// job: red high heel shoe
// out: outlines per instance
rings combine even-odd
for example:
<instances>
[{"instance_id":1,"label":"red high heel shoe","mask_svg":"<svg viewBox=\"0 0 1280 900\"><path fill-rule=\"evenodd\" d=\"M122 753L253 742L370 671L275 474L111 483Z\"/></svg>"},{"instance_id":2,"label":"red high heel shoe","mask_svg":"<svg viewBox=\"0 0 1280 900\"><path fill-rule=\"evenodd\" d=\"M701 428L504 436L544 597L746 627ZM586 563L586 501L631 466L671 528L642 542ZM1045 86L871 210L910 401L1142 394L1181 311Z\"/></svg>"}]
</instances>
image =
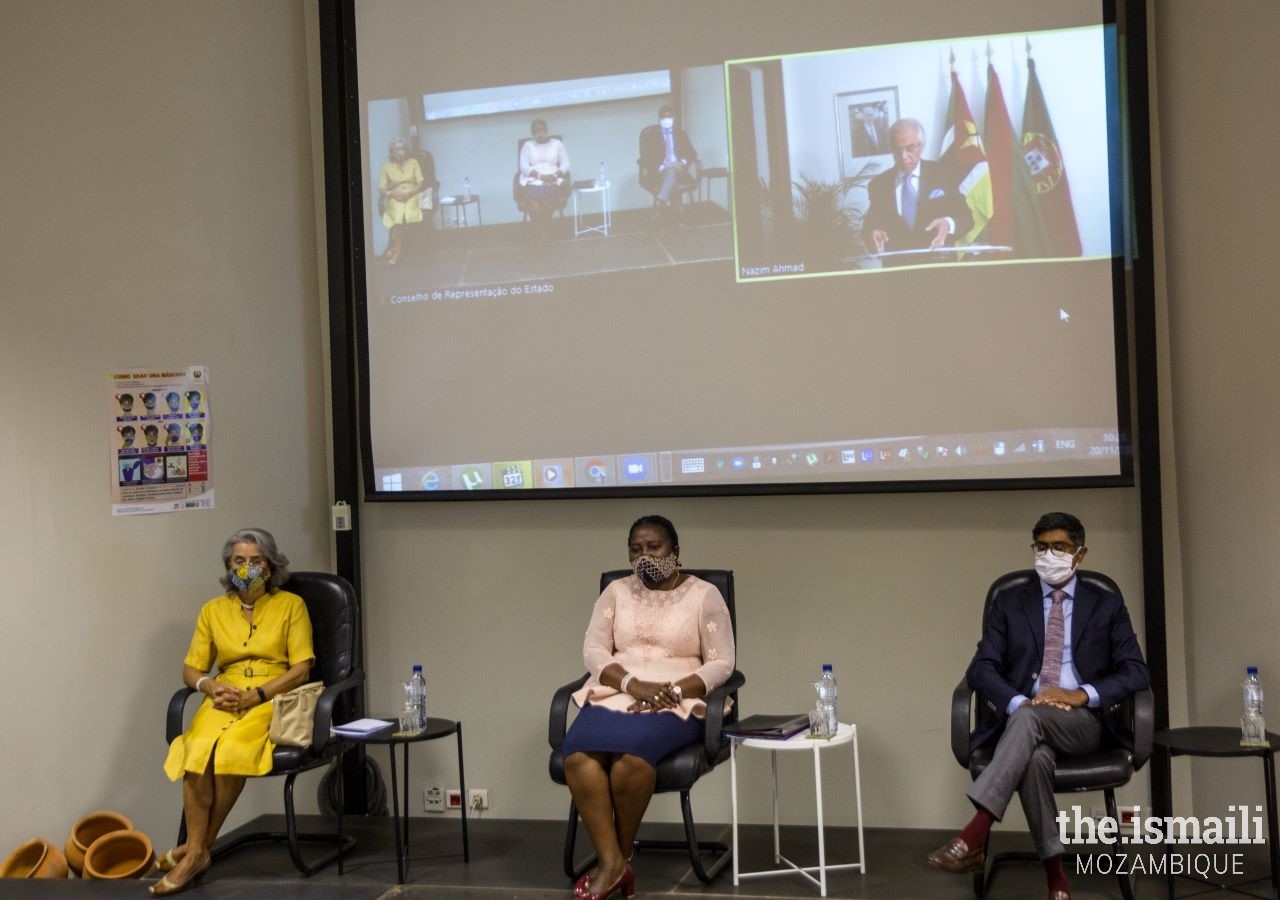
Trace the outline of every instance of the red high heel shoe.
<instances>
[{"instance_id":1,"label":"red high heel shoe","mask_svg":"<svg viewBox=\"0 0 1280 900\"><path fill-rule=\"evenodd\" d=\"M575 884L573 894L575 898L582 898L586 897L588 893L587 889L590 881L590 872L582 874Z\"/></svg>"},{"instance_id":2,"label":"red high heel shoe","mask_svg":"<svg viewBox=\"0 0 1280 900\"><path fill-rule=\"evenodd\" d=\"M635 879L632 867L628 864L617 880L601 893L594 893L588 892L583 895L583 900L606 900L621 889L627 898L633 897L635 893Z\"/></svg>"}]
</instances>

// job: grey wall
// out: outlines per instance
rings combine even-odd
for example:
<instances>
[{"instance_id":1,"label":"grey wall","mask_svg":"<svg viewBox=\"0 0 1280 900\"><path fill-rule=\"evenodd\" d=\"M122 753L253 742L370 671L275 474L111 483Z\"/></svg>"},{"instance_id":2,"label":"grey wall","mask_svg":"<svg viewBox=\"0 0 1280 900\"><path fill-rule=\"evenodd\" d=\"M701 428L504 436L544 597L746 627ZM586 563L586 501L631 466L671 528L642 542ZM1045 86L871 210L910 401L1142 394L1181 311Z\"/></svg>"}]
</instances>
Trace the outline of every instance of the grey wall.
<instances>
[{"instance_id":1,"label":"grey wall","mask_svg":"<svg viewBox=\"0 0 1280 900\"><path fill-rule=\"evenodd\" d=\"M0 465L5 539L0 541L4 624L0 629L0 760L0 855L36 834L62 844L75 817L101 807L123 810L160 843L171 840L180 804L179 788L164 778L163 710L179 679L198 604L219 592L221 542L236 527L254 523L272 529L298 568L329 567L321 303L318 284L304 3L249 0L101 3L78 0L21 0L0 4L0 121L4 121L0 227ZM193 362L210 369L211 455L217 505L212 511L112 518L109 493L108 372L134 366L182 366ZM249 787L231 823L280 806L279 784Z\"/></svg>"},{"instance_id":2,"label":"grey wall","mask_svg":"<svg viewBox=\"0 0 1280 900\"><path fill-rule=\"evenodd\" d=\"M0 851L38 833L61 842L73 818L98 806L125 810L162 843L173 827L179 791L162 777L162 716L199 603L215 592L221 539L242 523L272 527L299 567L329 566L323 322L312 145L316 124L315 13L306 2L9 0L0 13L0 121L7 122L0 178L0 377L4 377L0 471L5 472L4 611L0 656L8 687L0 704ZM466 720L469 782L490 789L493 817L558 818L568 798L545 778L545 709L551 690L580 671L580 643L599 570L622 563L626 524L656 508L680 525L686 561L738 570L746 709L778 712L809 703L808 681L822 661L836 664L845 715L860 724L867 819L871 825L946 826L965 816L964 774L947 755L947 696L972 650L982 592L995 573L1026 564L1027 525L1046 507L1075 509L1089 525L1090 564L1117 578L1142 624L1136 491L1068 492L414 505L384 504L364 509L370 711L388 712L411 662L426 664L433 712ZM1159 255L1170 607L1171 700L1176 722L1234 722L1242 665L1255 661L1280 691L1274 608L1264 569L1274 528L1275 360L1268 345L1280 322L1268 260L1276 190L1265 163L1277 126L1266 113L1279 64L1263 37L1280 32L1280 10L1268 0L1238 0L1228 18L1206 3L1162 4L1156 11L1160 186L1168 253ZM218 505L212 512L116 519L109 515L105 374L124 365L209 365ZM1210 763L1194 770L1196 813L1260 799L1253 769ZM728 820L727 772L697 790L701 816ZM427 775L453 776L448 749L425 745L415 757L415 791ZM279 806L278 784L250 786L231 823ZM783 812L792 821L805 817L802 791ZM745 815L764 819L766 798L750 797ZM651 815L674 819L675 805L662 799ZM1229 189L1231 172L1247 175L1248 191ZM1128 790L1133 803L1145 799L1145 782Z\"/></svg>"},{"instance_id":3,"label":"grey wall","mask_svg":"<svg viewBox=\"0 0 1280 900\"><path fill-rule=\"evenodd\" d=\"M1280 361L1274 346L1280 323L1272 229L1280 191L1268 168L1280 139L1280 121L1271 113L1280 67L1272 38L1280 31L1280 5L1252 0L1225 9L1204 3L1159 3L1156 17L1163 196L1166 237L1171 372L1182 541L1169 550L1181 554L1186 590L1185 645L1187 672L1190 722L1237 725L1241 701L1239 684L1246 664L1258 664L1270 693L1271 730L1280 727L1280 606L1276 601L1270 562L1280 530L1280 475L1273 454L1280 441L1277 395ZM1262 804L1261 766L1250 760L1196 761L1194 764L1196 814L1223 815L1227 805Z\"/></svg>"}]
</instances>

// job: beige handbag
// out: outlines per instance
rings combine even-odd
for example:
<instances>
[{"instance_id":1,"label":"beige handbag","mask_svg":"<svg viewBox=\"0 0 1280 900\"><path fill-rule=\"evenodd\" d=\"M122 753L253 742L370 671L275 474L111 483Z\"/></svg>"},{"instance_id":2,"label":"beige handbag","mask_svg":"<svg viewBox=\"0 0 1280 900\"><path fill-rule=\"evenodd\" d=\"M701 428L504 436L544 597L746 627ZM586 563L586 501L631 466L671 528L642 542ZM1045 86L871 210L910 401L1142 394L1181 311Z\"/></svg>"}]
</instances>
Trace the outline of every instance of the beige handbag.
<instances>
[{"instance_id":1,"label":"beige handbag","mask_svg":"<svg viewBox=\"0 0 1280 900\"><path fill-rule=\"evenodd\" d=\"M319 681L306 684L272 698L272 716L268 735L271 742L277 745L306 746L312 744L316 708L319 698L325 687L324 683Z\"/></svg>"}]
</instances>

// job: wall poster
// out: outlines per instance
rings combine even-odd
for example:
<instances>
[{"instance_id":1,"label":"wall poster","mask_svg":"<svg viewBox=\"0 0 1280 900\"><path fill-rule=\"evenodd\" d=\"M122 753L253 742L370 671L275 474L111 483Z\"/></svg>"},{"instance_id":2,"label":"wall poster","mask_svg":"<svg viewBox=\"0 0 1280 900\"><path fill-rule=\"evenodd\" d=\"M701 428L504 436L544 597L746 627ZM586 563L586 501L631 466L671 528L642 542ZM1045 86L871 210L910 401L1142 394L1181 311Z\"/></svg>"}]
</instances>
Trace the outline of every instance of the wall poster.
<instances>
[{"instance_id":1,"label":"wall poster","mask_svg":"<svg viewBox=\"0 0 1280 900\"><path fill-rule=\"evenodd\" d=\"M214 494L208 447L211 436L208 368L204 366L190 366L185 369L130 370L110 374L109 407L113 515L130 515L213 508Z\"/></svg>"}]
</instances>

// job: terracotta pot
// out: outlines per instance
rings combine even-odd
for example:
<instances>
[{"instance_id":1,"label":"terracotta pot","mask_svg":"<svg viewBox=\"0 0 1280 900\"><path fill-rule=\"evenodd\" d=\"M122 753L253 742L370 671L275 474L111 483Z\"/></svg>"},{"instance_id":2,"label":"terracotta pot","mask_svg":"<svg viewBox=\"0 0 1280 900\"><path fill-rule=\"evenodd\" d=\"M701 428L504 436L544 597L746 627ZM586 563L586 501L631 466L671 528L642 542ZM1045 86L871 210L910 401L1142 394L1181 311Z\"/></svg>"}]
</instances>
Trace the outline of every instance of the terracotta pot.
<instances>
[{"instance_id":1,"label":"terracotta pot","mask_svg":"<svg viewBox=\"0 0 1280 900\"><path fill-rule=\"evenodd\" d=\"M103 835L113 831L133 829L131 820L119 813L107 810L99 810L82 816L73 826L64 848L67 864L76 875L81 875L86 851L95 840Z\"/></svg>"},{"instance_id":2,"label":"terracotta pot","mask_svg":"<svg viewBox=\"0 0 1280 900\"><path fill-rule=\"evenodd\" d=\"M68 871L67 860L59 849L43 838L35 838L20 845L0 866L0 877L21 878L66 878Z\"/></svg>"},{"instance_id":3,"label":"terracotta pot","mask_svg":"<svg viewBox=\"0 0 1280 900\"><path fill-rule=\"evenodd\" d=\"M88 848L85 855L83 874L86 879L115 879L138 878L147 873L151 867L153 855L153 846L148 836L139 831L128 829L108 832L95 840Z\"/></svg>"}]
</instances>

